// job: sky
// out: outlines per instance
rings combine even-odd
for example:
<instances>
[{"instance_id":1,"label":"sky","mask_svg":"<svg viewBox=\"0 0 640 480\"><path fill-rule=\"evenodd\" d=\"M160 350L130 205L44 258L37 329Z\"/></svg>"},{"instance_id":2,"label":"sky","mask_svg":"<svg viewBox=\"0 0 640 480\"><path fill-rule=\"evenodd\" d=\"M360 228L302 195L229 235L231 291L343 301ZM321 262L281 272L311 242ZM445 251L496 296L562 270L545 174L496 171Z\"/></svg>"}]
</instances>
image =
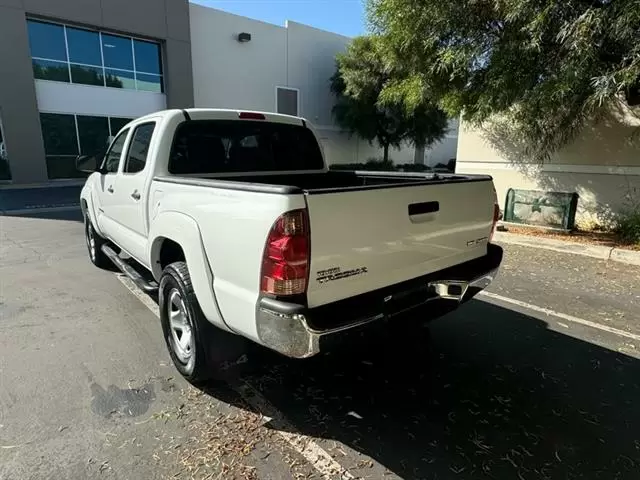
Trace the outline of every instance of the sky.
<instances>
[{"instance_id":1,"label":"sky","mask_svg":"<svg viewBox=\"0 0 640 480\"><path fill-rule=\"evenodd\" d=\"M281 26L284 26L286 19L329 31L352 37L365 33L364 12L364 0L190 0L196 3Z\"/></svg>"}]
</instances>

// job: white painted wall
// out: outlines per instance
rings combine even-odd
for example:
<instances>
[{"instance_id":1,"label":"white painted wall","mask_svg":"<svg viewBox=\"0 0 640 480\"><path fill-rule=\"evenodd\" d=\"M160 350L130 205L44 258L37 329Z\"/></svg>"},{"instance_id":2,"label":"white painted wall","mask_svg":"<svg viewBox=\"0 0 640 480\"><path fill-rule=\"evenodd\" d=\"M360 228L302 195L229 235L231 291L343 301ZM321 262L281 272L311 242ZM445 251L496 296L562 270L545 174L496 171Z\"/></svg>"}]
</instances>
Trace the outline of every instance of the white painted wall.
<instances>
[{"instance_id":1,"label":"white painted wall","mask_svg":"<svg viewBox=\"0 0 640 480\"><path fill-rule=\"evenodd\" d=\"M625 108L613 111L600 123L586 126L574 141L554 154L544 164L538 164L528 157L519 140L498 127L499 123L488 123L482 128L477 128L465 122L461 125L458 143L458 158L456 171L460 173L489 174L493 177L501 207L503 208L507 192L510 188L562 192L577 192L580 196L576 219L578 225L587 228L597 225L610 225L612 215L634 205L638 200L640 189L640 144L629 141L633 133L640 125L640 110L634 114Z\"/></svg>"},{"instance_id":2,"label":"white painted wall","mask_svg":"<svg viewBox=\"0 0 640 480\"><path fill-rule=\"evenodd\" d=\"M335 70L335 56L346 49L350 38L290 21L283 27L270 24L199 5L190 4L191 37L195 107L233 108L272 111L276 109L275 86L299 88L299 114L314 124L322 142L329 163L353 163L364 162L371 158L382 157L382 149L340 132L333 122L331 111L334 101L328 82ZM449 159L457 144L457 124L455 136L451 136L427 153L426 157ZM396 163L414 163L414 147L409 145L399 150L391 149L390 156ZM236 39L239 32L251 33L252 41L240 44Z\"/></svg>"},{"instance_id":3,"label":"white painted wall","mask_svg":"<svg viewBox=\"0 0 640 480\"><path fill-rule=\"evenodd\" d=\"M301 114L319 128L333 127L334 123L332 118L331 109L334 102L334 98L330 91L330 79L335 71L336 62L335 58L337 54L345 51L350 42L350 38L304 25L296 22L288 21L285 27L287 38L287 81L289 86L299 88L302 93Z\"/></svg>"},{"instance_id":4,"label":"white painted wall","mask_svg":"<svg viewBox=\"0 0 640 480\"><path fill-rule=\"evenodd\" d=\"M251 109L265 111L275 111L275 89L276 85L287 86L287 69L286 64L287 32L284 28L191 3L190 10L192 59L194 84L194 101L196 107ZM236 35L242 31L252 34L252 41L244 43L237 42Z\"/></svg>"},{"instance_id":5,"label":"white painted wall","mask_svg":"<svg viewBox=\"0 0 640 480\"><path fill-rule=\"evenodd\" d=\"M134 118L166 108L166 96L161 93L148 92L104 87L74 84L42 80L35 80L37 102L39 111L51 113L71 113L83 115L126 117Z\"/></svg>"},{"instance_id":6,"label":"white painted wall","mask_svg":"<svg viewBox=\"0 0 640 480\"><path fill-rule=\"evenodd\" d=\"M447 134L441 141L434 144L425 152L425 164L434 167L440 163L446 165L450 159L457 157L457 149L458 139L459 123L459 119L453 119L449 121Z\"/></svg>"}]
</instances>

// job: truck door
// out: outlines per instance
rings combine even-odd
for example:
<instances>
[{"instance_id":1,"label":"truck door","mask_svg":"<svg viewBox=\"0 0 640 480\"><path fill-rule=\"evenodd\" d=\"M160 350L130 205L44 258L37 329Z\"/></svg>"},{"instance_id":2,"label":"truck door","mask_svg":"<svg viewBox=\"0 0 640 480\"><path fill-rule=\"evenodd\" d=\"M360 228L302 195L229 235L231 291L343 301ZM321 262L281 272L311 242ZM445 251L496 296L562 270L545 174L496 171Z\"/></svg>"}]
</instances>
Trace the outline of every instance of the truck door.
<instances>
[{"instance_id":1,"label":"truck door","mask_svg":"<svg viewBox=\"0 0 640 480\"><path fill-rule=\"evenodd\" d=\"M111 237L113 231L110 226L113 224L111 211L113 206L118 171L127 138L130 129L125 129L112 142L103 160L103 166L105 173L101 174L96 191L98 199L97 212L97 221L100 231L106 236Z\"/></svg>"},{"instance_id":2,"label":"truck door","mask_svg":"<svg viewBox=\"0 0 640 480\"><path fill-rule=\"evenodd\" d=\"M118 237L116 242L139 262L146 265L145 256L148 230L147 225L147 207L148 183L151 178L147 167L151 168L147 162L156 124L155 121L146 121L131 127L132 132L121 161L119 171L115 180L115 190L110 211L110 215L115 225Z\"/></svg>"}]
</instances>

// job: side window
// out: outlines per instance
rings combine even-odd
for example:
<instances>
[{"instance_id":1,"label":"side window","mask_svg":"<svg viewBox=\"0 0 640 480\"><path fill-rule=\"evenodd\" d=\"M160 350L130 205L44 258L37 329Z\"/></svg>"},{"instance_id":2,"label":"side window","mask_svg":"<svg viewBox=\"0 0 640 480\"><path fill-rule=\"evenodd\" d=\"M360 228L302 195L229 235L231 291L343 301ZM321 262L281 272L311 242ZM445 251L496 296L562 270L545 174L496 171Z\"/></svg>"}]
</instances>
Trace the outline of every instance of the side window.
<instances>
[{"instance_id":1,"label":"side window","mask_svg":"<svg viewBox=\"0 0 640 480\"><path fill-rule=\"evenodd\" d=\"M142 171L145 166L153 133L155 128L155 123L147 123L138 126L135 128L129 148L124 169L124 173L136 173Z\"/></svg>"},{"instance_id":2,"label":"side window","mask_svg":"<svg viewBox=\"0 0 640 480\"><path fill-rule=\"evenodd\" d=\"M109 173L113 173L117 172L120 160L123 150L124 146L129 130L127 129L122 132L116 137L111 146L105 157L104 163L106 172Z\"/></svg>"}]
</instances>

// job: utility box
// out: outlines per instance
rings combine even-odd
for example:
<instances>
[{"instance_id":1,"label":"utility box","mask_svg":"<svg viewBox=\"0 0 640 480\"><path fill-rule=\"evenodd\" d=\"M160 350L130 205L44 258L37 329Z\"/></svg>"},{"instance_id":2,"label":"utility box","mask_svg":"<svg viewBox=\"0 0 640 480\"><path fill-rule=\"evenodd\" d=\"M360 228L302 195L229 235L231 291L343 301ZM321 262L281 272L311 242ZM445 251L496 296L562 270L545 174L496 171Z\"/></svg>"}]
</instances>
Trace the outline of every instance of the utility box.
<instances>
[{"instance_id":1,"label":"utility box","mask_svg":"<svg viewBox=\"0 0 640 480\"><path fill-rule=\"evenodd\" d=\"M575 227L575 218L579 196L576 192L548 192L529 190L509 189L506 196L504 222L558 229L569 231Z\"/></svg>"}]
</instances>

